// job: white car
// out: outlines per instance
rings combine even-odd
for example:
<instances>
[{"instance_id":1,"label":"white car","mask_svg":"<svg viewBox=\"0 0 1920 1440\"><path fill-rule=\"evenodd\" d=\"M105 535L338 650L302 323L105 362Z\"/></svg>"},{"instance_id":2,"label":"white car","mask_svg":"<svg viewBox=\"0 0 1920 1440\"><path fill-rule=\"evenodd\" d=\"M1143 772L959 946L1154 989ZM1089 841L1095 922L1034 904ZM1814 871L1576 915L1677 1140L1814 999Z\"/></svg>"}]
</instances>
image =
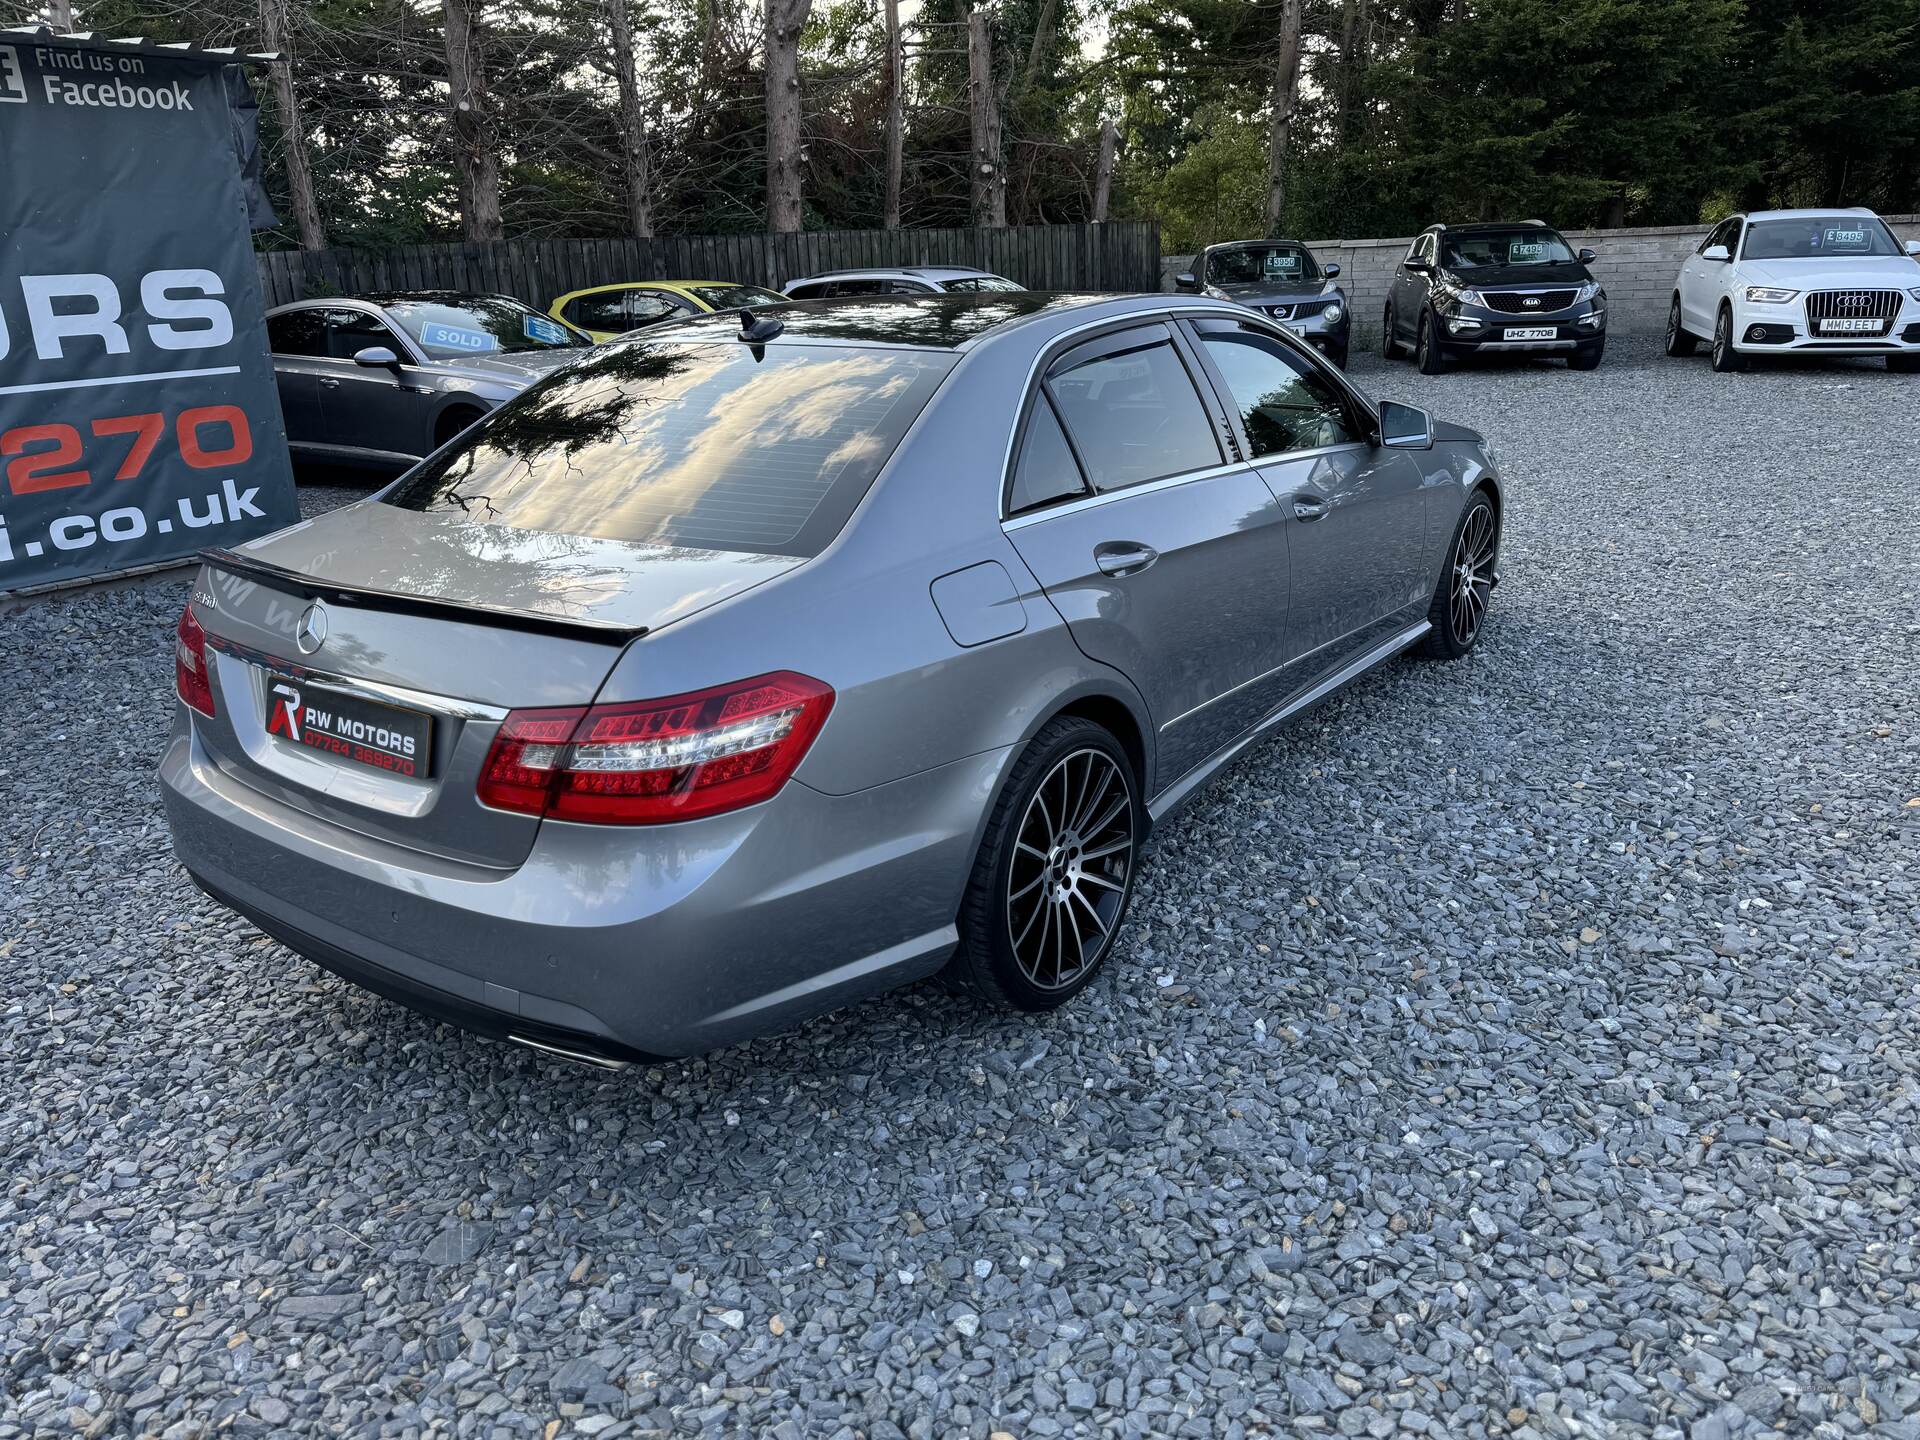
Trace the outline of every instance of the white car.
<instances>
[{"instance_id":1,"label":"white car","mask_svg":"<svg viewBox=\"0 0 1920 1440\"><path fill-rule=\"evenodd\" d=\"M1666 350L1671 356L1688 356L1709 336L1715 371L1743 369L1748 356L1762 354L1885 356L1889 370L1920 373L1920 245L1920 241L1901 241L1872 210L1769 210L1731 216L1714 228L1678 273L1667 325Z\"/></svg>"}]
</instances>

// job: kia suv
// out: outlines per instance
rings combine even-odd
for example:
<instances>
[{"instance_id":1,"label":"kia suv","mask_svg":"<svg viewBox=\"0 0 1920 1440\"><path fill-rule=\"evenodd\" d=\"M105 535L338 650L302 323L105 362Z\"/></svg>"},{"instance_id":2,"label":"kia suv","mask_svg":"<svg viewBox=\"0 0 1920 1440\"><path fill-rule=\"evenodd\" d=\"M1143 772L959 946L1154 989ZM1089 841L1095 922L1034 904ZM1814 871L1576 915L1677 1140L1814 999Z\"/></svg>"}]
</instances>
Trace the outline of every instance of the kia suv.
<instances>
[{"instance_id":1,"label":"kia suv","mask_svg":"<svg viewBox=\"0 0 1920 1440\"><path fill-rule=\"evenodd\" d=\"M1429 227L1413 240L1393 279L1383 318L1383 355L1393 359L1410 345L1422 373L1440 374L1452 359L1474 354L1564 354L1570 369L1592 370L1601 362L1605 344L1607 294L1586 268L1597 257L1591 248L1572 249L1560 234L1539 220Z\"/></svg>"}]
</instances>

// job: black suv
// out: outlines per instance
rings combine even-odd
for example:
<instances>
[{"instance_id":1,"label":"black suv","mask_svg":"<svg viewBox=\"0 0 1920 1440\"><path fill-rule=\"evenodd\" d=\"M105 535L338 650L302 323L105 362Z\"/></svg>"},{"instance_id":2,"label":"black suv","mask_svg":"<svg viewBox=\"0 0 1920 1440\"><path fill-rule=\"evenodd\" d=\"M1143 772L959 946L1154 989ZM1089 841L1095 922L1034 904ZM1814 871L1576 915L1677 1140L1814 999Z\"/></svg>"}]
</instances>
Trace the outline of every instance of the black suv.
<instances>
[{"instance_id":1,"label":"black suv","mask_svg":"<svg viewBox=\"0 0 1920 1440\"><path fill-rule=\"evenodd\" d=\"M1592 249L1572 250L1562 236L1539 220L1505 224L1433 225L1416 237L1394 275L1384 313L1382 354L1392 359L1410 344L1422 373L1439 374L1451 358L1474 353L1562 353L1572 369L1590 370L1599 366L1605 345L1606 295L1585 266L1597 257Z\"/></svg>"}]
</instances>

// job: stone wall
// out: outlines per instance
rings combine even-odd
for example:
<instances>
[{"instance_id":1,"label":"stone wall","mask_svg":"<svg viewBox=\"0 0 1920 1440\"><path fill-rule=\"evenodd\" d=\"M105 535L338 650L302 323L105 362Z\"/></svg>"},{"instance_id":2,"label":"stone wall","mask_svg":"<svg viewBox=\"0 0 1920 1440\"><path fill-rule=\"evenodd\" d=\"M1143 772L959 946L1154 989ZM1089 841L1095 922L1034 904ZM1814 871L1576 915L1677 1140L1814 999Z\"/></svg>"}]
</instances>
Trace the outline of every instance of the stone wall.
<instances>
[{"instance_id":1,"label":"stone wall","mask_svg":"<svg viewBox=\"0 0 1920 1440\"><path fill-rule=\"evenodd\" d=\"M1662 331L1675 277L1686 255L1698 246L1710 226L1563 231L1572 247L1591 246L1599 255L1590 270L1609 292L1609 330L1615 333L1646 334ZM1386 239L1324 240L1307 242L1321 262L1342 265L1341 283L1355 306L1355 346L1376 345L1390 280L1413 237ZM1190 268L1193 256L1162 257L1162 289L1173 290L1173 276ZM1920 239L1920 215L1885 217L1900 239Z\"/></svg>"}]
</instances>

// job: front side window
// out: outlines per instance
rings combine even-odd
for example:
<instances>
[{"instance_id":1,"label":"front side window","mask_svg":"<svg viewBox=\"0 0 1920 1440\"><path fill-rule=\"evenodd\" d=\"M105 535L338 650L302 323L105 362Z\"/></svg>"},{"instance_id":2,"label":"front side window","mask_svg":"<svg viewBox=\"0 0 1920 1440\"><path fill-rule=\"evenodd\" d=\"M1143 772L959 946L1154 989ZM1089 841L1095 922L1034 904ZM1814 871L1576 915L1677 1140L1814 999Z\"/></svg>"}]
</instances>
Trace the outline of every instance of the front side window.
<instances>
[{"instance_id":1,"label":"front side window","mask_svg":"<svg viewBox=\"0 0 1920 1440\"><path fill-rule=\"evenodd\" d=\"M529 531L674 546L802 556L816 555L841 527L957 357L949 353L848 347L677 341L663 337L605 345L533 386L449 448L419 465L381 500L402 509L461 515L472 521Z\"/></svg>"},{"instance_id":2,"label":"front side window","mask_svg":"<svg viewBox=\"0 0 1920 1440\"><path fill-rule=\"evenodd\" d=\"M333 359L350 359L367 348L383 347L393 351L398 358L404 361L410 358L405 348L387 325L374 315L359 310L327 310L328 352Z\"/></svg>"},{"instance_id":3,"label":"front side window","mask_svg":"<svg viewBox=\"0 0 1920 1440\"><path fill-rule=\"evenodd\" d=\"M1469 234L1448 234L1445 244L1445 263L1450 268L1465 269L1574 263L1574 252L1557 233L1536 225L1506 229L1479 231Z\"/></svg>"},{"instance_id":4,"label":"front side window","mask_svg":"<svg viewBox=\"0 0 1920 1440\"><path fill-rule=\"evenodd\" d=\"M681 317L685 313L672 299L656 294L636 293L632 298L626 328L636 329Z\"/></svg>"},{"instance_id":5,"label":"front side window","mask_svg":"<svg viewBox=\"0 0 1920 1440\"><path fill-rule=\"evenodd\" d=\"M1206 283L1215 285L1238 284L1288 285L1317 283L1322 277L1320 267L1304 246L1290 243L1240 247L1210 253L1206 260Z\"/></svg>"},{"instance_id":6,"label":"front side window","mask_svg":"<svg viewBox=\"0 0 1920 1440\"><path fill-rule=\"evenodd\" d=\"M1202 333L1202 344L1223 378L1238 410L1254 457L1270 456L1348 443L1356 438L1348 407L1336 386L1272 339L1249 330L1221 330Z\"/></svg>"},{"instance_id":7,"label":"front side window","mask_svg":"<svg viewBox=\"0 0 1920 1440\"><path fill-rule=\"evenodd\" d=\"M1875 257L1897 257L1905 252L1878 217L1837 215L1806 218L1755 221L1748 229L1744 259L1752 260Z\"/></svg>"},{"instance_id":8,"label":"front side window","mask_svg":"<svg viewBox=\"0 0 1920 1440\"><path fill-rule=\"evenodd\" d=\"M326 312L315 307L287 312L270 317L267 322L270 351L277 355L320 357L328 355Z\"/></svg>"},{"instance_id":9,"label":"front side window","mask_svg":"<svg viewBox=\"0 0 1920 1440\"><path fill-rule=\"evenodd\" d=\"M1048 396L1044 392L1036 397L1021 447L1009 499L1009 513L1014 513L1086 493L1085 481Z\"/></svg>"},{"instance_id":10,"label":"front side window","mask_svg":"<svg viewBox=\"0 0 1920 1440\"><path fill-rule=\"evenodd\" d=\"M1221 457L1212 424L1184 364L1171 342L1164 339L1072 364L1047 383L1094 487L1104 492L1220 464Z\"/></svg>"},{"instance_id":11,"label":"front side window","mask_svg":"<svg viewBox=\"0 0 1920 1440\"><path fill-rule=\"evenodd\" d=\"M444 301L396 301L386 306L387 313L412 337L429 358L441 361L479 355L579 347L590 343L586 337L561 322L506 297L476 296Z\"/></svg>"}]
</instances>

